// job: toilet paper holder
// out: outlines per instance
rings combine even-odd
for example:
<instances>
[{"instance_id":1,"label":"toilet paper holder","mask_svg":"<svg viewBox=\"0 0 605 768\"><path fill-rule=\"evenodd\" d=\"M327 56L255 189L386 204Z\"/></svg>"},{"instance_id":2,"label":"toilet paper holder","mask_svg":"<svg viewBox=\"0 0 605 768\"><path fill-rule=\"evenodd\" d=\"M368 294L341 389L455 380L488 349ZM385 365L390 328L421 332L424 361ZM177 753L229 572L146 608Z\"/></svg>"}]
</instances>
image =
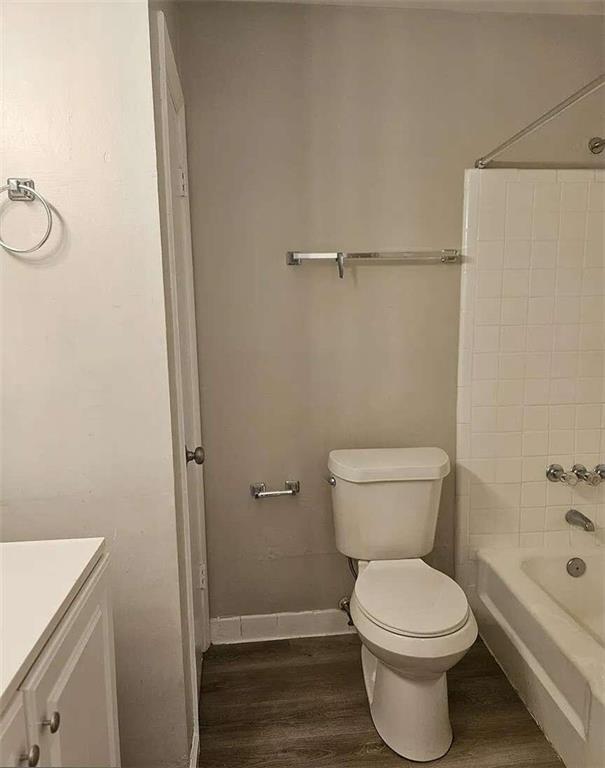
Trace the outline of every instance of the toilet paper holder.
<instances>
[{"instance_id":1,"label":"toilet paper holder","mask_svg":"<svg viewBox=\"0 0 605 768\"><path fill-rule=\"evenodd\" d=\"M266 490L266 484L263 482L252 484L250 486L250 492L252 497L256 499L271 498L287 496L296 496L300 491L300 483L297 479L293 481L289 480L284 483L284 490Z\"/></svg>"}]
</instances>

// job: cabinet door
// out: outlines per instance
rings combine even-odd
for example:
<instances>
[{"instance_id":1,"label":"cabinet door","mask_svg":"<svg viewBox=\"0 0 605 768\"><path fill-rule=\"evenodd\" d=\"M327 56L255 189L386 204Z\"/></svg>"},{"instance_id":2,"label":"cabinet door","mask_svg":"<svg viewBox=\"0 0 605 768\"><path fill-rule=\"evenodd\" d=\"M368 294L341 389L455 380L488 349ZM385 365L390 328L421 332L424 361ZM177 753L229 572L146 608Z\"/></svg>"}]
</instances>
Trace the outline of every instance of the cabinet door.
<instances>
[{"instance_id":1,"label":"cabinet door","mask_svg":"<svg viewBox=\"0 0 605 768\"><path fill-rule=\"evenodd\" d=\"M88 766L96 768L119 765L119 757L112 625L106 586L106 560L102 560L94 570L40 657L36 662L22 687L26 705L26 716L30 739L39 742L46 765L84 768Z\"/></svg>"},{"instance_id":2,"label":"cabinet door","mask_svg":"<svg viewBox=\"0 0 605 768\"><path fill-rule=\"evenodd\" d=\"M20 766L24 765L23 756L27 754L31 747L28 743L26 728L26 722L22 697L18 692L0 720L0 766L7 767Z\"/></svg>"}]
</instances>

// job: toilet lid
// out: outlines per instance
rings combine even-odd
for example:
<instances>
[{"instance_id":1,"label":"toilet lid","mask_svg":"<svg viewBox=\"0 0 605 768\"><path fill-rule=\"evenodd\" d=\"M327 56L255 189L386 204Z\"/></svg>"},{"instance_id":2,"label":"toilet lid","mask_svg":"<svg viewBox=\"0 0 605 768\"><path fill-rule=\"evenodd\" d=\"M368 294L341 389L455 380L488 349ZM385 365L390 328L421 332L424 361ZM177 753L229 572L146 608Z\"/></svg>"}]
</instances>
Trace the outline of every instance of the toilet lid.
<instances>
[{"instance_id":1,"label":"toilet lid","mask_svg":"<svg viewBox=\"0 0 605 768\"><path fill-rule=\"evenodd\" d=\"M467 598L460 586L444 574L432 568L419 559L372 561L362 572L355 583L355 594L360 609L374 623L396 634L415 637L431 637L447 635L456 631L466 623L469 613Z\"/></svg>"}]
</instances>

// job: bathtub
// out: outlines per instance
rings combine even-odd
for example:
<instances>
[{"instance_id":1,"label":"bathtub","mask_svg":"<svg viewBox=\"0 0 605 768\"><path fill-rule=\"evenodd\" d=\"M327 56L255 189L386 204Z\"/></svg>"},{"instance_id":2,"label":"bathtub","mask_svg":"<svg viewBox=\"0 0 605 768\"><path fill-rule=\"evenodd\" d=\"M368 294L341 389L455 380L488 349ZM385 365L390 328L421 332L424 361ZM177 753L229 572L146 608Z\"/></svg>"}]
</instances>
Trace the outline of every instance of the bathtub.
<instances>
[{"instance_id":1,"label":"bathtub","mask_svg":"<svg viewBox=\"0 0 605 768\"><path fill-rule=\"evenodd\" d=\"M473 601L484 641L568 768L605 768L605 642L604 638L605 562L603 548L596 547L588 549L485 549L478 552L477 596ZM587 566L585 574L575 579L566 572L567 560L575 556L583 558Z\"/></svg>"}]
</instances>

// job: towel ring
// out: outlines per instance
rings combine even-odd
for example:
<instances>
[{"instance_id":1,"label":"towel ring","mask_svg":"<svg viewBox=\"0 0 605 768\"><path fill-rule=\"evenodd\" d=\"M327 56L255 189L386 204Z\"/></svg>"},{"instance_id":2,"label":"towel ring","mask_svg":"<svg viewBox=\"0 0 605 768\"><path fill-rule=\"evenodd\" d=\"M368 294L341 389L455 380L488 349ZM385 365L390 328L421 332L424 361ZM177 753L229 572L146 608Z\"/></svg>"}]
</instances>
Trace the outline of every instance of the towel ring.
<instances>
[{"instance_id":1,"label":"towel ring","mask_svg":"<svg viewBox=\"0 0 605 768\"><path fill-rule=\"evenodd\" d=\"M40 193L35 190L33 180L29 179L9 178L6 185L0 187L0 194L8 190L9 199L16 201L32 201L36 199L41 203L45 210L47 217L47 228L42 238L33 246L29 248L17 248L9 245L0 239L0 246L11 252L24 254L33 252L39 249L47 241L52 229L52 215L50 207L47 201Z\"/></svg>"}]
</instances>

